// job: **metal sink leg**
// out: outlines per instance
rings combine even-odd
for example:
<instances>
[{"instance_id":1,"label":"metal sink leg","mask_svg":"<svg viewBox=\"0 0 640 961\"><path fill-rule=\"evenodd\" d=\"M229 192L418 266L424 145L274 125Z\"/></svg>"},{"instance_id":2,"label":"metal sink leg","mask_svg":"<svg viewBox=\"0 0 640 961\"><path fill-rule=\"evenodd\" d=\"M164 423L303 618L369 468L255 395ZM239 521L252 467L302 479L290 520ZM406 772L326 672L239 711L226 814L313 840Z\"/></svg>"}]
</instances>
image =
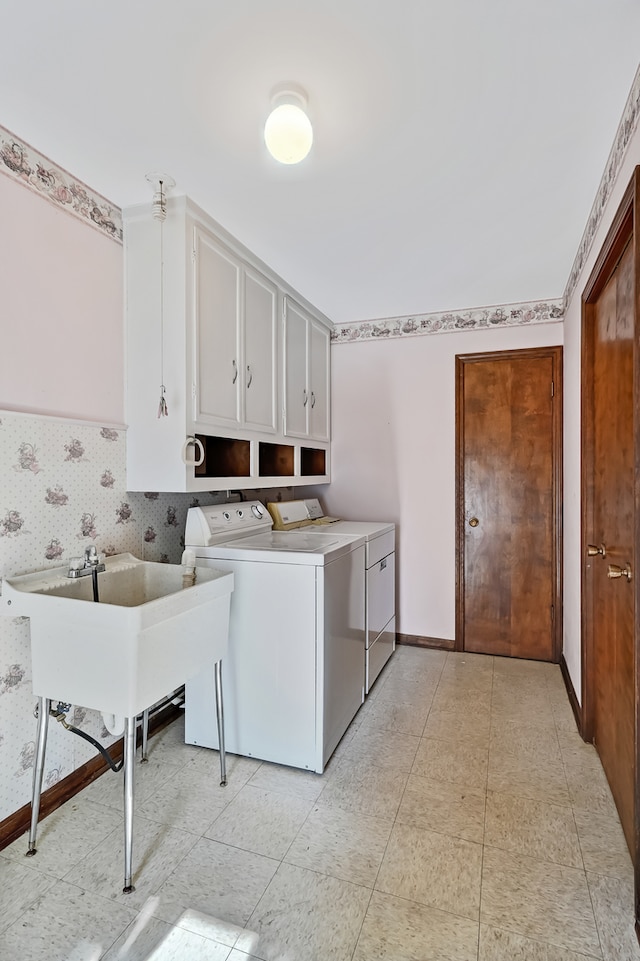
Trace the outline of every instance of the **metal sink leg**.
<instances>
[{"instance_id":1,"label":"metal sink leg","mask_svg":"<svg viewBox=\"0 0 640 961\"><path fill-rule=\"evenodd\" d=\"M224 735L224 718L222 688L222 661L220 660L215 663L215 681L216 713L221 773L221 786L226 786L227 782L226 767L226 757Z\"/></svg>"},{"instance_id":2,"label":"metal sink leg","mask_svg":"<svg viewBox=\"0 0 640 961\"><path fill-rule=\"evenodd\" d=\"M25 855L29 857L36 855L36 838L43 778L50 708L51 700L40 696L38 700L38 707L37 744L33 775L31 822L30 826L28 850Z\"/></svg>"},{"instance_id":3,"label":"metal sink leg","mask_svg":"<svg viewBox=\"0 0 640 961\"><path fill-rule=\"evenodd\" d=\"M131 893L134 889L132 882L133 817L134 807L134 778L136 743L136 716L125 718L124 745L124 840L125 844L124 859L124 882L123 893Z\"/></svg>"},{"instance_id":4,"label":"metal sink leg","mask_svg":"<svg viewBox=\"0 0 640 961\"><path fill-rule=\"evenodd\" d=\"M149 710L148 708L143 711L142 720L142 737L141 758L141 762L148 762L148 740L149 718Z\"/></svg>"}]
</instances>

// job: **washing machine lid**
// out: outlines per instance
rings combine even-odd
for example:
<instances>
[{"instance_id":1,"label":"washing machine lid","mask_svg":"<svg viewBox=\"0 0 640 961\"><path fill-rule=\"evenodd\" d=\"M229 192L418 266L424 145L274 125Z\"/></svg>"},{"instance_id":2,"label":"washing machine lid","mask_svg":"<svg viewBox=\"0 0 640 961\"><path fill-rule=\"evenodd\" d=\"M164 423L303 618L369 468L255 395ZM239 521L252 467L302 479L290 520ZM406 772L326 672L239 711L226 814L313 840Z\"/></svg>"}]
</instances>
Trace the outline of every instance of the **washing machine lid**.
<instances>
[{"instance_id":1,"label":"washing machine lid","mask_svg":"<svg viewBox=\"0 0 640 961\"><path fill-rule=\"evenodd\" d=\"M291 532L271 531L255 535L245 537L236 546L246 549L277 551L290 551L314 553L325 553L333 546L342 543L339 539L331 539L321 534L296 531L294 540Z\"/></svg>"},{"instance_id":2,"label":"washing machine lid","mask_svg":"<svg viewBox=\"0 0 640 961\"><path fill-rule=\"evenodd\" d=\"M272 531L240 538L206 547L196 548L196 556L205 556L215 563L215 559L236 560L266 563L281 563L323 566L362 546L364 563L364 538L332 538L323 533L288 531L290 532Z\"/></svg>"}]
</instances>

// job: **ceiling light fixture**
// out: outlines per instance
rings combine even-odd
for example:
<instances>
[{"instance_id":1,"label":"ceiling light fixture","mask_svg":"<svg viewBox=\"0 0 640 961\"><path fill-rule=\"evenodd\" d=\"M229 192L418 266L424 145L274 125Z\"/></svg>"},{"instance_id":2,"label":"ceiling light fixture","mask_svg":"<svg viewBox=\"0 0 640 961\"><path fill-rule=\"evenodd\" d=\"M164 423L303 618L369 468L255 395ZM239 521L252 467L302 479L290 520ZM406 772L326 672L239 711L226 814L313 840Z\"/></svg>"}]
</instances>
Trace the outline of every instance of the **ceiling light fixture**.
<instances>
[{"instance_id":1,"label":"ceiling light fixture","mask_svg":"<svg viewBox=\"0 0 640 961\"><path fill-rule=\"evenodd\" d=\"M279 86L273 91L271 103L272 109L265 124L264 137L267 148L274 159L284 164L297 164L309 154L313 140L312 125L306 112L307 104L307 96L305 91L295 84L287 83Z\"/></svg>"}]
</instances>

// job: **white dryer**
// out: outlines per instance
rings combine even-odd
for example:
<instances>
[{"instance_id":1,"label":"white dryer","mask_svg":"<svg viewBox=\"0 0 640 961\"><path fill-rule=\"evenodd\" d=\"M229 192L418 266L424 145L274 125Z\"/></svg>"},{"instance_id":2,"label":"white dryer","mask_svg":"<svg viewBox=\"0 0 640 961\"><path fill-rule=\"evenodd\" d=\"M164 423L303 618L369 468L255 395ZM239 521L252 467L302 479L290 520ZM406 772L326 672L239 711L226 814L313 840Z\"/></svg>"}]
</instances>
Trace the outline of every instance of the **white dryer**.
<instances>
[{"instance_id":1,"label":"white dryer","mask_svg":"<svg viewBox=\"0 0 640 961\"><path fill-rule=\"evenodd\" d=\"M312 531L303 534L271 531L272 519L260 501L189 508L184 546L196 554L196 564L234 573L234 592L231 604L228 653L224 663L224 712L226 748L229 752L321 772L362 703L365 683L364 537L356 535L329 536ZM218 747L212 680L205 674L186 683L185 736L187 743Z\"/></svg>"}]
</instances>

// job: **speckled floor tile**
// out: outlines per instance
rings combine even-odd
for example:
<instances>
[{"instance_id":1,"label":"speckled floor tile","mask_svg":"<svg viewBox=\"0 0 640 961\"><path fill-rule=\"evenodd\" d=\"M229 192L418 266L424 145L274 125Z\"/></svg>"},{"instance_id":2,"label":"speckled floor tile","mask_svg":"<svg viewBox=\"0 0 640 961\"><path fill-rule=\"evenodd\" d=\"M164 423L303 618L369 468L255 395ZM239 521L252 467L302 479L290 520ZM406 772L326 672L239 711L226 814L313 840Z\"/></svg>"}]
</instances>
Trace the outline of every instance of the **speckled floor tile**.
<instances>
[{"instance_id":1,"label":"speckled floor tile","mask_svg":"<svg viewBox=\"0 0 640 961\"><path fill-rule=\"evenodd\" d=\"M136 804L140 804L151 797L167 782L177 776L184 764L168 763L158 755L149 758L147 762L141 763L138 756L134 771L135 793ZM123 811L124 777L123 771L116 773L109 770L82 791L84 798L112 808L119 812Z\"/></svg>"},{"instance_id":2,"label":"speckled floor tile","mask_svg":"<svg viewBox=\"0 0 640 961\"><path fill-rule=\"evenodd\" d=\"M640 961L633 923L633 872L613 801L597 753L577 733L562 677L557 665L401 647L387 664L322 775L228 754L228 787L219 788L219 753L185 744L182 717L150 740L149 764L136 766L135 893L121 895L123 867L122 777L107 773L39 826L39 856L24 860L25 836L0 855L0 958L21 961L185 961L445 961Z\"/></svg>"},{"instance_id":3,"label":"speckled floor tile","mask_svg":"<svg viewBox=\"0 0 640 961\"><path fill-rule=\"evenodd\" d=\"M640 961L640 949L634 927L634 902L633 879L610 878L588 874L587 879L592 900L603 953L604 961Z\"/></svg>"},{"instance_id":4,"label":"speckled floor tile","mask_svg":"<svg viewBox=\"0 0 640 961\"><path fill-rule=\"evenodd\" d=\"M485 794L482 789L464 786L445 781L422 777L417 775L410 775L397 816L398 823L409 825L482 843L484 833L485 807Z\"/></svg>"},{"instance_id":5,"label":"speckled floor tile","mask_svg":"<svg viewBox=\"0 0 640 961\"><path fill-rule=\"evenodd\" d=\"M603 814L580 808L573 811L585 869L589 873L627 879L633 876L633 866L629 850L617 813Z\"/></svg>"},{"instance_id":6,"label":"speckled floor tile","mask_svg":"<svg viewBox=\"0 0 640 961\"><path fill-rule=\"evenodd\" d=\"M254 773L248 783L253 787L260 788L275 793L293 796L313 802L317 799L330 778L328 773L322 775L285 766L265 762Z\"/></svg>"},{"instance_id":7,"label":"speckled floor tile","mask_svg":"<svg viewBox=\"0 0 640 961\"><path fill-rule=\"evenodd\" d=\"M508 657L496 656L493 663L495 677L502 676L511 679L535 679L540 686L544 687L546 683L546 663L542 661Z\"/></svg>"},{"instance_id":8,"label":"speckled floor tile","mask_svg":"<svg viewBox=\"0 0 640 961\"><path fill-rule=\"evenodd\" d=\"M579 734L560 731L558 735L571 801L575 808L617 817L614 801L603 769L594 746L584 742Z\"/></svg>"},{"instance_id":9,"label":"speckled floor tile","mask_svg":"<svg viewBox=\"0 0 640 961\"><path fill-rule=\"evenodd\" d=\"M487 782L488 758L488 738L467 737L459 740L423 738L417 752L411 773L420 776L453 783L484 790Z\"/></svg>"},{"instance_id":10,"label":"speckled floor tile","mask_svg":"<svg viewBox=\"0 0 640 961\"><path fill-rule=\"evenodd\" d=\"M213 772L205 771L200 765L186 764L175 777L165 781L151 797L136 805L136 813L145 818L200 836L217 816L224 810L242 788L230 778L228 784L224 787L220 785L219 771Z\"/></svg>"},{"instance_id":11,"label":"speckled floor tile","mask_svg":"<svg viewBox=\"0 0 640 961\"><path fill-rule=\"evenodd\" d=\"M284 860L289 863L361 885L373 887L388 841L393 823L391 819L376 818L362 814L356 814L333 807L318 804L312 810L286 855Z\"/></svg>"},{"instance_id":12,"label":"speckled floor tile","mask_svg":"<svg viewBox=\"0 0 640 961\"><path fill-rule=\"evenodd\" d=\"M509 723L524 725L541 729L555 730L555 723L549 697L544 689L538 690L533 683L516 684L507 678L503 678L501 683L494 682L491 705L492 714L498 723L503 725Z\"/></svg>"},{"instance_id":13,"label":"speckled floor tile","mask_svg":"<svg viewBox=\"0 0 640 961\"><path fill-rule=\"evenodd\" d=\"M549 699L551 704L551 708L555 725L557 730L577 733L577 726L574 714L566 692L558 694L552 693Z\"/></svg>"},{"instance_id":14,"label":"speckled floor tile","mask_svg":"<svg viewBox=\"0 0 640 961\"><path fill-rule=\"evenodd\" d=\"M353 762L368 762L391 773L410 772L421 739L416 736L394 732L373 730L360 728L344 753L344 758Z\"/></svg>"},{"instance_id":15,"label":"speckled floor tile","mask_svg":"<svg viewBox=\"0 0 640 961\"><path fill-rule=\"evenodd\" d=\"M493 717L489 745L491 754L510 754L524 760L535 762L542 760L546 761L551 760L560 762L562 758L558 737L555 729L547 729L541 730L529 723L524 724L520 723L506 722L499 718Z\"/></svg>"},{"instance_id":16,"label":"speckled floor tile","mask_svg":"<svg viewBox=\"0 0 640 961\"><path fill-rule=\"evenodd\" d=\"M477 961L478 923L431 907L380 893L374 892L371 899L352 961L439 961Z\"/></svg>"},{"instance_id":17,"label":"speckled floor tile","mask_svg":"<svg viewBox=\"0 0 640 961\"><path fill-rule=\"evenodd\" d=\"M199 838L186 832L136 816L133 829L133 883L136 890L127 894L122 894L124 865L124 836L122 827L118 828L88 855L68 872L65 879L103 897L113 899L129 906L139 908L150 894L154 893L163 881L190 850Z\"/></svg>"},{"instance_id":18,"label":"speckled floor tile","mask_svg":"<svg viewBox=\"0 0 640 961\"><path fill-rule=\"evenodd\" d=\"M40 895L23 915L0 935L0 958L24 961L44 961L48 959L97 959L119 936L135 916L135 910L83 890L75 885L59 880L54 887Z\"/></svg>"},{"instance_id":19,"label":"speckled floor tile","mask_svg":"<svg viewBox=\"0 0 640 961\"><path fill-rule=\"evenodd\" d=\"M450 676L476 676L487 675L492 676L494 671L497 658L491 655L477 654L466 652L448 652L442 674L443 677Z\"/></svg>"},{"instance_id":20,"label":"speckled floor tile","mask_svg":"<svg viewBox=\"0 0 640 961\"><path fill-rule=\"evenodd\" d=\"M93 849L117 828L122 828L123 814L89 800L82 794L72 798L38 824L36 845L37 853L30 863L35 870L60 878L64 876ZM3 856L26 864L25 856L28 846L28 832L2 851Z\"/></svg>"},{"instance_id":21,"label":"speckled floor tile","mask_svg":"<svg viewBox=\"0 0 640 961\"><path fill-rule=\"evenodd\" d=\"M221 926L216 939L234 946L239 928L244 926L279 866L277 861L202 837L182 861L166 878L157 891L159 902L153 913L157 917L171 923L178 923L197 934L202 933L199 917L179 922L185 911L192 910L202 915L217 919Z\"/></svg>"},{"instance_id":22,"label":"speckled floor tile","mask_svg":"<svg viewBox=\"0 0 640 961\"><path fill-rule=\"evenodd\" d=\"M227 790L230 786L235 794L263 765L262 761L233 754L226 753ZM189 765L204 772L211 777L212 781L219 783L220 777L219 755L217 751L206 748L198 748L197 753L189 758Z\"/></svg>"},{"instance_id":23,"label":"speckled floor tile","mask_svg":"<svg viewBox=\"0 0 640 961\"><path fill-rule=\"evenodd\" d=\"M440 710L434 706L430 713L423 732L424 737L451 739L462 739L468 737L488 737L490 730L490 711L462 712L457 710Z\"/></svg>"},{"instance_id":24,"label":"speckled floor tile","mask_svg":"<svg viewBox=\"0 0 640 961\"><path fill-rule=\"evenodd\" d=\"M598 956L600 947L594 916L584 871L490 848L485 846L482 874L481 922L536 940L545 941L576 952Z\"/></svg>"},{"instance_id":25,"label":"speckled floor tile","mask_svg":"<svg viewBox=\"0 0 640 961\"><path fill-rule=\"evenodd\" d=\"M395 773L372 765L366 761L357 761L341 760L330 776L318 800L322 804L338 807L344 810L385 818L395 818L408 777L408 773Z\"/></svg>"},{"instance_id":26,"label":"speckled floor tile","mask_svg":"<svg viewBox=\"0 0 640 961\"><path fill-rule=\"evenodd\" d=\"M178 928L152 917L146 917L132 922L127 929L104 956L101 961L227 961L229 954L229 946L212 940L184 929Z\"/></svg>"},{"instance_id":27,"label":"speckled floor tile","mask_svg":"<svg viewBox=\"0 0 640 961\"><path fill-rule=\"evenodd\" d=\"M375 886L375 890L438 908L477 921L479 912L482 856L482 846L462 839L396 823L393 829Z\"/></svg>"},{"instance_id":28,"label":"speckled floor tile","mask_svg":"<svg viewBox=\"0 0 640 961\"><path fill-rule=\"evenodd\" d=\"M250 784L245 786L218 817L213 822L204 833L208 838L258 854L281 860L313 807L313 803L303 799L266 791Z\"/></svg>"},{"instance_id":29,"label":"speckled floor tile","mask_svg":"<svg viewBox=\"0 0 640 961\"><path fill-rule=\"evenodd\" d=\"M296 961L318 961L325 958L335 961L350 961L355 947L371 894L370 889L287 864L282 864L264 894L246 926L258 934L257 946L252 944L249 949L256 957L270 961L289 958ZM242 951L245 943L241 934L235 947Z\"/></svg>"},{"instance_id":30,"label":"speckled floor tile","mask_svg":"<svg viewBox=\"0 0 640 961\"><path fill-rule=\"evenodd\" d=\"M504 930L481 924L480 929L480 939L478 961L588 961L592 958L601 958L601 954L587 955L575 952L556 945L534 940L520 936Z\"/></svg>"},{"instance_id":31,"label":"speckled floor tile","mask_svg":"<svg viewBox=\"0 0 640 961\"><path fill-rule=\"evenodd\" d=\"M542 753L537 757L533 758L518 754L497 752L490 751L487 784L490 791L565 805L570 803L569 789L562 760L554 758L545 758Z\"/></svg>"},{"instance_id":32,"label":"speckled floor tile","mask_svg":"<svg viewBox=\"0 0 640 961\"><path fill-rule=\"evenodd\" d=\"M182 765L199 756L201 752L207 750L198 746L185 744L185 715L183 710L178 718L148 740L148 759L160 760L161 762ZM219 770L218 752L208 752L215 757L216 764ZM138 759L140 756L140 749L138 749Z\"/></svg>"},{"instance_id":33,"label":"speckled floor tile","mask_svg":"<svg viewBox=\"0 0 640 961\"><path fill-rule=\"evenodd\" d=\"M23 863L6 859L3 852L0 856L0 931L4 930L23 914L33 902L52 887L56 883L55 876L48 876L29 866L32 859L24 859Z\"/></svg>"},{"instance_id":34,"label":"speckled floor tile","mask_svg":"<svg viewBox=\"0 0 640 961\"><path fill-rule=\"evenodd\" d=\"M569 805L561 805L503 794L488 792L486 807L485 844L508 851L577 868L583 868L582 855L572 809Z\"/></svg>"},{"instance_id":35,"label":"speckled floor tile","mask_svg":"<svg viewBox=\"0 0 640 961\"><path fill-rule=\"evenodd\" d=\"M432 702L433 695L421 695L410 700L404 700L399 702L397 697L383 693L376 702L373 709L361 727L370 730L380 730L418 736L422 735Z\"/></svg>"},{"instance_id":36,"label":"speckled floor tile","mask_svg":"<svg viewBox=\"0 0 640 961\"><path fill-rule=\"evenodd\" d=\"M491 703L491 692L490 687L486 690L471 688L465 683L453 681L441 682L435 693L432 704L432 711L448 713L458 713L463 716L490 715Z\"/></svg>"},{"instance_id":37,"label":"speckled floor tile","mask_svg":"<svg viewBox=\"0 0 640 961\"><path fill-rule=\"evenodd\" d=\"M176 927L213 941L224 944L228 947L236 942L241 933L246 940L249 934L246 928L231 921L220 915L209 914L192 907L186 907L179 913L174 923ZM163 911L172 910L174 914L179 910L179 905L174 904L170 906L162 904L161 895L156 895L149 899L150 913L160 915ZM231 865L227 864L227 871Z\"/></svg>"}]
</instances>

